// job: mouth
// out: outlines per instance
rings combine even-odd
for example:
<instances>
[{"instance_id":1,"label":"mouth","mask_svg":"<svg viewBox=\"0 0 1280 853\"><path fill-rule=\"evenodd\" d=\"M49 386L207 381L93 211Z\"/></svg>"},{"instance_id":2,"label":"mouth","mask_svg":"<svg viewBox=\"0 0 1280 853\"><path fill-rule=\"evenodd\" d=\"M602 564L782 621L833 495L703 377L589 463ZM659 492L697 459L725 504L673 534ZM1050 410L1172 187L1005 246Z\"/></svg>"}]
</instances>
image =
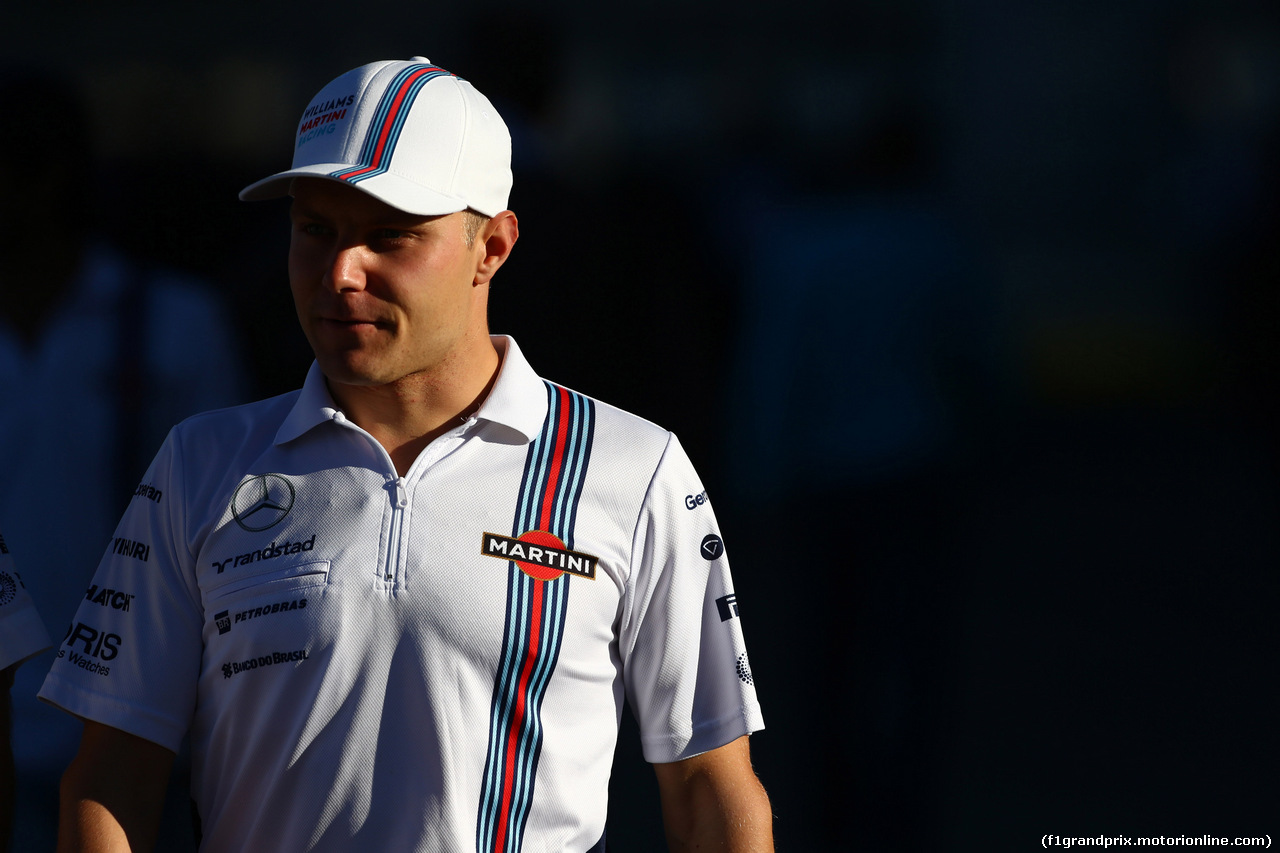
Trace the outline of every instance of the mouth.
<instances>
[{"instance_id":1,"label":"mouth","mask_svg":"<svg viewBox=\"0 0 1280 853\"><path fill-rule=\"evenodd\" d=\"M382 327L389 325L386 321L374 317L352 312L339 310L320 313L318 318L322 323L340 326L348 326L357 327L361 326Z\"/></svg>"},{"instance_id":2,"label":"mouth","mask_svg":"<svg viewBox=\"0 0 1280 853\"><path fill-rule=\"evenodd\" d=\"M353 335L359 338L372 334L390 327L388 323L370 318L334 316L320 316L318 320L318 327L329 332L343 337Z\"/></svg>"}]
</instances>

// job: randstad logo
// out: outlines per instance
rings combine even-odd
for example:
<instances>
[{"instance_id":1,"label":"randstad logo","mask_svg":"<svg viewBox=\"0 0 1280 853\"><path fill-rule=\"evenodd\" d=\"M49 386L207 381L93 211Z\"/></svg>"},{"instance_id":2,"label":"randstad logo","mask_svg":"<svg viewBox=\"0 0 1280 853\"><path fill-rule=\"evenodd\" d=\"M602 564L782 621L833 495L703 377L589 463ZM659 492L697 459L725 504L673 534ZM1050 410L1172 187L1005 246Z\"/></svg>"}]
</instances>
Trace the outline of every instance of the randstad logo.
<instances>
[{"instance_id":1,"label":"randstad logo","mask_svg":"<svg viewBox=\"0 0 1280 853\"><path fill-rule=\"evenodd\" d=\"M255 532L264 531L278 524L288 515L294 504L296 493L292 483L282 475L270 473L251 477L240 484L233 496L230 507L236 523L246 531Z\"/></svg>"}]
</instances>

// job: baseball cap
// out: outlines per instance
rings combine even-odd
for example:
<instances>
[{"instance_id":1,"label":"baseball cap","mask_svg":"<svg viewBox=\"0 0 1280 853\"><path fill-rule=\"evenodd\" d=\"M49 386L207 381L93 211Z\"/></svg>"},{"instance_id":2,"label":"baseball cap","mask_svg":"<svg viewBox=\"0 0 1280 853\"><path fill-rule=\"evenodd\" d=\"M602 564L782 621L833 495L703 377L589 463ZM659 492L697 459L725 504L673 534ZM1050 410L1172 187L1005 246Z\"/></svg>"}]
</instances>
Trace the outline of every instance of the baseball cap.
<instances>
[{"instance_id":1,"label":"baseball cap","mask_svg":"<svg viewBox=\"0 0 1280 853\"><path fill-rule=\"evenodd\" d=\"M292 167L249 185L238 194L243 201L288 196L292 179L307 176L345 182L400 210L417 215L441 215L469 208L491 217L506 208L512 182L510 132L488 99L468 82L418 56L406 61L377 61L349 71L329 83L310 101L297 127Z\"/></svg>"}]
</instances>

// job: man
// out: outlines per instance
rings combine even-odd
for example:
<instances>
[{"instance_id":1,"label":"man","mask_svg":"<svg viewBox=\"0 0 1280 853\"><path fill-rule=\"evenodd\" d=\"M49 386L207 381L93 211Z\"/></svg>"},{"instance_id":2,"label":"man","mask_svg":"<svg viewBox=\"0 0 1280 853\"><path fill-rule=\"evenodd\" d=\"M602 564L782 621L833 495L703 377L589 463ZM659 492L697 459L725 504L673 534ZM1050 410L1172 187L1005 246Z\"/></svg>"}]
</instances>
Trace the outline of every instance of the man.
<instances>
[{"instance_id":1,"label":"man","mask_svg":"<svg viewBox=\"0 0 1280 853\"><path fill-rule=\"evenodd\" d=\"M14 785L14 762L11 744L11 715L10 694L15 672L21 663L48 648L50 644L48 635L22 579L15 567L4 537L0 534L0 851L8 850L13 823Z\"/></svg>"},{"instance_id":2,"label":"man","mask_svg":"<svg viewBox=\"0 0 1280 853\"><path fill-rule=\"evenodd\" d=\"M505 208L511 183L509 134L489 102L469 84L420 58L366 65L335 79L312 100L299 125L293 168L249 186L242 199L293 195L289 274L298 315L317 358L300 392L187 420L165 440L99 568L94 584L127 594L128 608L80 608L40 696L87 720L80 751L63 780L61 850L147 849L173 751L189 731L204 850L603 850L607 783L623 698L636 712L646 758L654 764L672 849L772 850L769 803L750 766L746 736L762 727L722 541L703 488L674 436L647 422L538 378L513 340L487 334L487 288L519 237L516 216ZM565 342L596 358L601 337L563 328Z\"/></svg>"}]
</instances>

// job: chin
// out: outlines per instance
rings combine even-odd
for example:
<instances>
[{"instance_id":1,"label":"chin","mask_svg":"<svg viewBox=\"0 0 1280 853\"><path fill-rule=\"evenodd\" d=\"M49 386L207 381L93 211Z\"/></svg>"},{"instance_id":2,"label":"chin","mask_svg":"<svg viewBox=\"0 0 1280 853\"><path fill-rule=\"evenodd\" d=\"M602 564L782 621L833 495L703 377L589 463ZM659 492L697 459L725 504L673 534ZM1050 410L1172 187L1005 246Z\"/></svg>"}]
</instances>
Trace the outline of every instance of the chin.
<instances>
[{"instance_id":1,"label":"chin","mask_svg":"<svg viewBox=\"0 0 1280 853\"><path fill-rule=\"evenodd\" d=\"M341 357L318 358L317 360L323 373L328 380L346 385L368 387L387 384L395 379L386 370L362 363L358 360Z\"/></svg>"}]
</instances>

